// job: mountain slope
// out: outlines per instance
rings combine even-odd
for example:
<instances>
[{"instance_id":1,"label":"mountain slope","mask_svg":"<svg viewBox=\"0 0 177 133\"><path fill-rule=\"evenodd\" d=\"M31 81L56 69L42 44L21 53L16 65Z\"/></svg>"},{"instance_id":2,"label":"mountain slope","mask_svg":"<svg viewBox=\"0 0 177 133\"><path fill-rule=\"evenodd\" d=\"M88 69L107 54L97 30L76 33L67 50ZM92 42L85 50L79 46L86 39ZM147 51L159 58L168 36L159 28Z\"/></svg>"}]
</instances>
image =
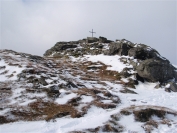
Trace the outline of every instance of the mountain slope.
<instances>
[{"instance_id":1,"label":"mountain slope","mask_svg":"<svg viewBox=\"0 0 177 133\"><path fill-rule=\"evenodd\" d=\"M168 60L160 56L158 52L148 46L138 44L134 44L126 40L120 40L115 42L102 38L88 38L85 40L59 43L45 53L45 58L41 57L9 50L0 50L0 83L1 99L0 103L1 107L0 114L0 130L2 133L23 132L48 133L73 132L139 132L177 132L177 113L175 85L175 74L171 76L171 71L176 72L176 68L170 64ZM146 61L153 59L152 63L144 65L153 67L144 68L150 70L146 76L144 73L140 76L137 67ZM151 75L155 67L160 74L165 76ZM166 66L170 69L164 73L161 69L166 68ZM154 63L157 59L160 63Z\"/></svg>"}]
</instances>

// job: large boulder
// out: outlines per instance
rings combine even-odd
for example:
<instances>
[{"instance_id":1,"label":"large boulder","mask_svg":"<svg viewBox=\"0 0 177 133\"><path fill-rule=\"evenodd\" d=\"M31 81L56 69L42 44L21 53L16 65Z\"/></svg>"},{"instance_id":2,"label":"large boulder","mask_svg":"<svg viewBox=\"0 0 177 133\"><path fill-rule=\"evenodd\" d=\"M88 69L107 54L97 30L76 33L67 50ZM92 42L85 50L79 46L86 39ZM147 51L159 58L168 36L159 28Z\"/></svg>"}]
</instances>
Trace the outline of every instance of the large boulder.
<instances>
[{"instance_id":1,"label":"large boulder","mask_svg":"<svg viewBox=\"0 0 177 133\"><path fill-rule=\"evenodd\" d=\"M102 37L100 35L99 40L99 42L102 43L109 43L114 41L108 40L106 39L108 38Z\"/></svg>"},{"instance_id":2,"label":"large boulder","mask_svg":"<svg viewBox=\"0 0 177 133\"><path fill-rule=\"evenodd\" d=\"M139 59L144 60L154 58L158 58L160 55L156 50L149 47L145 45L140 46L142 45L138 46L140 47L135 47L131 48L128 52L128 55L134 57L135 59Z\"/></svg>"},{"instance_id":3,"label":"large boulder","mask_svg":"<svg viewBox=\"0 0 177 133\"><path fill-rule=\"evenodd\" d=\"M153 82L157 82L158 81L162 83L174 78L175 78L175 71L174 67L170 64L168 60L156 59L149 59L142 61L136 68L138 75L149 81Z\"/></svg>"},{"instance_id":4,"label":"large boulder","mask_svg":"<svg viewBox=\"0 0 177 133\"><path fill-rule=\"evenodd\" d=\"M109 49L107 53L109 55L117 55L115 54L122 55L126 55L124 56L128 55L128 52L130 48L132 48L129 44L122 42L113 42L112 44L111 42Z\"/></svg>"}]
</instances>

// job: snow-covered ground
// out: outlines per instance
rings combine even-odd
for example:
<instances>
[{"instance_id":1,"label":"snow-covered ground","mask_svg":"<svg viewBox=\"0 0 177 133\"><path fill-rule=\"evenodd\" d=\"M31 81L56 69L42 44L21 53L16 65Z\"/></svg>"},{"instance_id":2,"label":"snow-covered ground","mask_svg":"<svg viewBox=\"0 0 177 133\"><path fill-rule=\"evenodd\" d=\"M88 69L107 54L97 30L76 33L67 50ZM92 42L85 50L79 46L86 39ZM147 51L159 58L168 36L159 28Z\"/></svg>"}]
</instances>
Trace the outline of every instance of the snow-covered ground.
<instances>
[{"instance_id":1,"label":"snow-covered ground","mask_svg":"<svg viewBox=\"0 0 177 133\"><path fill-rule=\"evenodd\" d=\"M65 74L70 78L76 78L77 81L84 84L88 89L97 88L104 88L106 91L111 93L111 94L119 97L122 103L117 104L117 107L113 109L105 109L97 107L92 105L84 116L79 118L73 118L66 116L61 118L57 118L55 122L38 121L28 122L21 121L17 122L0 125L0 133L63 133L71 131L80 131L91 128L95 128L103 125L111 119L111 115L117 114L123 109L131 107L155 107L163 107L168 110L173 111L177 111L177 93L173 92L169 93L165 92L163 88L155 89L154 87L159 83L152 83L144 82L146 83L139 82L139 84L135 86L137 89L127 88L129 89L137 93L137 94L122 93L118 92L123 89L123 85L115 82L109 81L101 81L105 84L101 84L97 82L91 81L84 81L75 76L75 77L69 74ZM94 56L88 55L81 58L77 58L71 57L73 62L83 63L84 61L101 62L108 66L107 69L117 71L119 72L123 70L123 68L128 67L132 68L132 66L127 66L120 61L120 56L108 56L100 55ZM127 115L122 115L119 120L117 120L120 125L124 126L124 133L135 133L133 132L143 133L145 132L142 127L144 123L135 121L133 114L126 116ZM159 124L158 128L156 128L151 132L156 133L177 133L177 116L167 114L166 118L171 121L169 127L165 124ZM55 99L55 102L59 104L66 104L68 100L69 100L78 96L75 92L70 92L68 95L69 90L65 90L61 89L59 98ZM85 104L90 103L95 99L90 95L82 95L80 103ZM18 68L14 67L6 67L10 72L17 71L16 74L17 74L25 68ZM15 97L24 89L19 89L14 91ZM9 66L4 62L6 61L0 60L1 66ZM21 104L22 105L26 105L30 102L34 102L32 99ZM109 99L105 100L101 101L105 103L109 103L112 101ZM1 81L9 80L8 78L2 77ZM128 79L125 78L121 80L127 83ZM100 96L104 97L101 93L96 96ZM0 116L4 113L0 111ZM41 95L42 98L46 95ZM154 117L154 119L160 119Z\"/></svg>"},{"instance_id":2,"label":"snow-covered ground","mask_svg":"<svg viewBox=\"0 0 177 133\"><path fill-rule=\"evenodd\" d=\"M14 55L9 57L12 57L11 62L7 62L3 59L4 58L0 59L0 67L1 65L0 72L0 81L2 82L8 80L17 80L17 76L21 71L25 69L25 65L27 64L22 64L20 63L21 61L19 57L18 56L14 57ZM9 56L9 54L8 54L5 56ZM1 58L1 53L0 56ZM14 59L15 61L12 60Z\"/></svg>"},{"instance_id":3,"label":"snow-covered ground","mask_svg":"<svg viewBox=\"0 0 177 133\"><path fill-rule=\"evenodd\" d=\"M106 81L108 89L111 93L119 96L121 100L121 105L120 105L115 109L113 109L105 110L94 106L90 108L85 116L80 118L73 118L67 117L56 119L56 122L34 121L36 122L18 122L14 123L4 124L0 126L0 132L3 133L64 133L70 131L86 129L90 128L94 128L98 126L102 126L105 122L109 120L111 115L117 113L122 109L127 107L134 106L146 105L150 106L150 105L166 107L175 110L177 110L177 100L176 98L177 94L173 92L171 93L166 93L163 88L158 89L154 89L155 83L144 83L146 84L141 83L137 85L135 90L133 90L139 94L126 94L118 93L118 90L121 89L121 86ZM129 133L135 131L139 133L143 133L144 131L142 127L140 127L144 124L141 122L135 122L133 114L128 116L122 116L122 117L119 122L122 125L126 127L125 133ZM171 116L172 117L169 116L172 121L173 119L173 122L171 126L162 125L162 124L156 129L152 132L157 133L176 133L177 131L177 117ZM71 94L59 102L63 103L70 97L71 99L75 95ZM85 96L82 102L89 102L93 99L91 97L87 97ZM136 98L136 102L131 100Z\"/></svg>"},{"instance_id":4,"label":"snow-covered ground","mask_svg":"<svg viewBox=\"0 0 177 133\"><path fill-rule=\"evenodd\" d=\"M79 58L69 57L73 60L71 61L81 61L79 60L85 61L100 62L101 62L109 66L107 69L107 70L111 70L120 72L124 69L123 68L127 67L130 68L134 67L131 65L127 65L122 63L120 60L121 57L117 55L113 56L110 56L101 54L99 55L86 55L83 57ZM123 56L123 57L127 58L127 56Z\"/></svg>"}]
</instances>

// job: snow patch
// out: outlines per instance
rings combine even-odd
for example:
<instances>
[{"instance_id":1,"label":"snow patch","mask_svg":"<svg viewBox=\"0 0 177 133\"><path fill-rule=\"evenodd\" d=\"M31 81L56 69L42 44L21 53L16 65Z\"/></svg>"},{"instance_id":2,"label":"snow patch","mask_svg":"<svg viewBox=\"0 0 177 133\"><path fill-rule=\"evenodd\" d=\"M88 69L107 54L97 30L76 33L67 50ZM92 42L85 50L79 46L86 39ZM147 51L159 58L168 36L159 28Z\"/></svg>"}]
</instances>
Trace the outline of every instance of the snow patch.
<instances>
[{"instance_id":1,"label":"snow patch","mask_svg":"<svg viewBox=\"0 0 177 133\"><path fill-rule=\"evenodd\" d=\"M88 103L89 103L94 100L92 96L83 96L80 98L82 98L81 102Z\"/></svg>"},{"instance_id":2,"label":"snow patch","mask_svg":"<svg viewBox=\"0 0 177 133\"><path fill-rule=\"evenodd\" d=\"M107 70L112 70L120 72L126 67L131 68L133 67L131 65L127 66L128 65L124 64L119 60L121 57L117 55L113 56L109 56L100 54L101 55L88 55L84 56L86 57L88 61L97 62L98 62L98 61L103 63L111 67L107 67Z\"/></svg>"},{"instance_id":3,"label":"snow patch","mask_svg":"<svg viewBox=\"0 0 177 133\"><path fill-rule=\"evenodd\" d=\"M55 102L59 104L66 104L68 100L69 100L77 96L75 93L70 93L72 94L65 95L61 97L57 98Z\"/></svg>"}]
</instances>

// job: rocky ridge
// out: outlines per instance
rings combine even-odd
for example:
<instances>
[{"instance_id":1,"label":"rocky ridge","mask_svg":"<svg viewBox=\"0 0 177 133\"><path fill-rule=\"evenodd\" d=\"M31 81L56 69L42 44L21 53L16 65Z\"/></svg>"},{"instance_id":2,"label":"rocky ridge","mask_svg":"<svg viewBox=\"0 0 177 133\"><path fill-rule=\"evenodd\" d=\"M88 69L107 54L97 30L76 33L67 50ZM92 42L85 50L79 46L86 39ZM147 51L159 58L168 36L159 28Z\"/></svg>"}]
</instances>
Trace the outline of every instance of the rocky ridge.
<instances>
[{"instance_id":1,"label":"rocky ridge","mask_svg":"<svg viewBox=\"0 0 177 133\"><path fill-rule=\"evenodd\" d=\"M44 56L49 57L54 57L59 58L71 56L77 57L85 55L97 55L101 54L113 56L113 55L117 55L122 56L120 60L123 62L133 66L133 70L137 72L137 76L144 80L151 82L155 82L159 81L161 85L162 84L172 81L172 82L177 81L177 74L176 70L177 70L168 60L160 55L159 52L149 46L148 46L144 44L135 44L125 39L120 40L116 40L115 42L111 41L106 38L103 37L95 38L88 37L87 39L79 40L80 41L62 42L58 42L50 49L45 52ZM128 58L124 58L123 56L128 56ZM123 72L121 73L125 73L127 72Z\"/></svg>"}]
</instances>

